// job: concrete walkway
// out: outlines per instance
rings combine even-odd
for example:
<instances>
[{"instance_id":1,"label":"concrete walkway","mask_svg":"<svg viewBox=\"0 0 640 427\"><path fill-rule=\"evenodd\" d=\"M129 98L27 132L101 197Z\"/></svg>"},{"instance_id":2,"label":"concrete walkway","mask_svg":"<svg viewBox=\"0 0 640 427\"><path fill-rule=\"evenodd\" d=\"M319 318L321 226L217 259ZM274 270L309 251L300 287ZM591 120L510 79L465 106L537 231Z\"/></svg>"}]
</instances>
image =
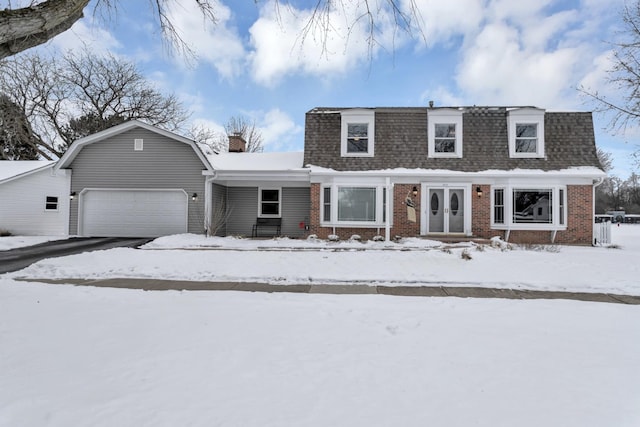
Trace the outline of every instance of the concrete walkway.
<instances>
[{"instance_id":1,"label":"concrete walkway","mask_svg":"<svg viewBox=\"0 0 640 427\"><path fill-rule=\"evenodd\" d=\"M640 296L598 293L507 289L455 286L391 286L358 284L348 285L325 285L319 284L295 285L275 285L266 283L248 282L207 282L149 279L119 278L92 280L86 279L36 279L16 278L15 280L53 284L70 284L75 285L150 290L226 291L266 292L270 293L281 292L319 294L375 294L399 296L424 297L496 298L513 299L560 299L621 304L640 305Z\"/></svg>"}]
</instances>

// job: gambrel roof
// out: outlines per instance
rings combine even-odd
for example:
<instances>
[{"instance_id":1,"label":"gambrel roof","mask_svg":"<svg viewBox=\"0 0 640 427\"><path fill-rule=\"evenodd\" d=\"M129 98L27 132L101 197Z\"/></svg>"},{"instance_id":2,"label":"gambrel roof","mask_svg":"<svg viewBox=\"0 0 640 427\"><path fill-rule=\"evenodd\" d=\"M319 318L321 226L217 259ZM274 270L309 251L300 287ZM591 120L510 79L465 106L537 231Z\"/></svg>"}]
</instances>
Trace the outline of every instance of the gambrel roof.
<instances>
[{"instance_id":1,"label":"gambrel roof","mask_svg":"<svg viewBox=\"0 0 640 427\"><path fill-rule=\"evenodd\" d=\"M590 112L544 112L545 158L510 158L507 126L509 113L514 107L472 107L455 107L463 114L463 156L459 158L428 158L428 107L411 107L373 108L368 110L375 112L375 155L371 157L341 157L341 113L351 110L347 108L315 108L306 113L304 164L341 171L359 171L403 168L414 169L447 170L465 172L479 172L489 170L530 170L553 171L584 167L602 169L597 157L592 116Z\"/></svg>"}]
</instances>

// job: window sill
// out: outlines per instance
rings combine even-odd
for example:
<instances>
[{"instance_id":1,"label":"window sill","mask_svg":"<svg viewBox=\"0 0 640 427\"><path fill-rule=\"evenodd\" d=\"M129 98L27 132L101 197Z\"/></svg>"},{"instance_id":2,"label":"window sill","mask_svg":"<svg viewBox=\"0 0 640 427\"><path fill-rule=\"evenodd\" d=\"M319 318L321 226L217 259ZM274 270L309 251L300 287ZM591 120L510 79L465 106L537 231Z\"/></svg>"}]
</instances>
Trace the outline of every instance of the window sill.
<instances>
[{"instance_id":1,"label":"window sill","mask_svg":"<svg viewBox=\"0 0 640 427\"><path fill-rule=\"evenodd\" d=\"M514 230L537 231L563 231L567 229L567 225L541 224L513 224L509 225L497 224L492 224L490 229L501 230Z\"/></svg>"}]
</instances>

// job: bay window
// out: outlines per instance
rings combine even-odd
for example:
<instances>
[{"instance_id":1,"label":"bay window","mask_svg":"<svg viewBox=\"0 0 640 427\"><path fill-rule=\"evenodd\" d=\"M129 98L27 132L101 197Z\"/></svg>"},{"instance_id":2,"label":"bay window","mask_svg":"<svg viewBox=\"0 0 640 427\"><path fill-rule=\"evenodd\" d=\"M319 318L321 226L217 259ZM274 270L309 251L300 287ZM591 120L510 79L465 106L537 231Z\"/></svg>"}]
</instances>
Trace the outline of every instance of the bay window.
<instances>
[{"instance_id":1,"label":"bay window","mask_svg":"<svg viewBox=\"0 0 640 427\"><path fill-rule=\"evenodd\" d=\"M534 229L557 229L566 227L566 188L562 186L506 186L504 187L494 187L492 191L492 216L491 220L493 228Z\"/></svg>"}]
</instances>

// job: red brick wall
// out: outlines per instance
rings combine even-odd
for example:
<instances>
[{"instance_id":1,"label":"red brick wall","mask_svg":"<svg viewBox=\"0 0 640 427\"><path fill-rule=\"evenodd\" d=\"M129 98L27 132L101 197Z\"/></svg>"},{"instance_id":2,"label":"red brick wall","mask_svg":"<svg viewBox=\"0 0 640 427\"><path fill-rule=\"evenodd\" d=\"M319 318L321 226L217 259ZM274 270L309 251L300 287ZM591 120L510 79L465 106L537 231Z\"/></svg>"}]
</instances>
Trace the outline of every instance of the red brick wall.
<instances>
[{"instance_id":1,"label":"red brick wall","mask_svg":"<svg viewBox=\"0 0 640 427\"><path fill-rule=\"evenodd\" d=\"M586 245L592 244L592 233L593 221L592 210L592 185L567 186L567 230L556 232L555 243ZM491 187L487 184L472 184L472 232L474 237L483 238L489 238L499 236L504 239L506 234L505 230L499 230L491 229ZM420 194L416 197L411 196L415 205L416 215L416 223L410 222L407 217L407 207L404 201L415 185L420 190L420 183L413 184L395 184L394 189L394 222L391 232L391 236L411 237L420 235ZM320 227L320 184L311 184L311 193L310 234L316 234L320 239L334 233L333 227ZM515 243L525 243L546 244L551 243L552 231L524 230L511 230L508 241ZM335 228L335 233L342 239L347 239L357 233L365 240L377 235L384 236L385 230L383 226L379 228ZM481 188L483 195L478 197L476 191L477 187Z\"/></svg>"},{"instance_id":2,"label":"red brick wall","mask_svg":"<svg viewBox=\"0 0 640 427\"><path fill-rule=\"evenodd\" d=\"M555 243L562 243L582 245L588 245L592 244L593 210L592 185L574 185L567 187L567 230L556 232ZM490 186L473 184L473 202L472 225L473 235L482 238L490 238L494 236L505 238L506 230L492 230L490 224L491 205L490 200ZM508 241L515 243L526 243L547 244L551 242L552 231L524 230L511 230ZM475 189L479 185L484 193L480 199L475 194Z\"/></svg>"},{"instance_id":3,"label":"red brick wall","mask_svg":"<svg viewBox=\"0 0 640 427\"><path fill-rule=\"evenodd\" d=\"M420 194L413 198L412 191L414 186L420 188L419 182L415 184L395 184L393 192L393 200L394 198L393 213L394 223L391 229L391 237L398 235L405 237L410 236L418 236L420 233ZM311 184L311 202L310 225L309 233L317 235L320 238L326 239L328 235L334 234L334 227L320 227L320 216L321 208L320 204L321 184ZM383 226L378 228L360 228L356 227L342 228L335 228L335 234L343 240L350 238L354 234L360 235L363 240L368 240L377 235L385 236L385 228ZM416 216L416 221L415 223L408 220L407 209L405 202L408 193L415 204Z\"/></svg>"}]
</instances>

